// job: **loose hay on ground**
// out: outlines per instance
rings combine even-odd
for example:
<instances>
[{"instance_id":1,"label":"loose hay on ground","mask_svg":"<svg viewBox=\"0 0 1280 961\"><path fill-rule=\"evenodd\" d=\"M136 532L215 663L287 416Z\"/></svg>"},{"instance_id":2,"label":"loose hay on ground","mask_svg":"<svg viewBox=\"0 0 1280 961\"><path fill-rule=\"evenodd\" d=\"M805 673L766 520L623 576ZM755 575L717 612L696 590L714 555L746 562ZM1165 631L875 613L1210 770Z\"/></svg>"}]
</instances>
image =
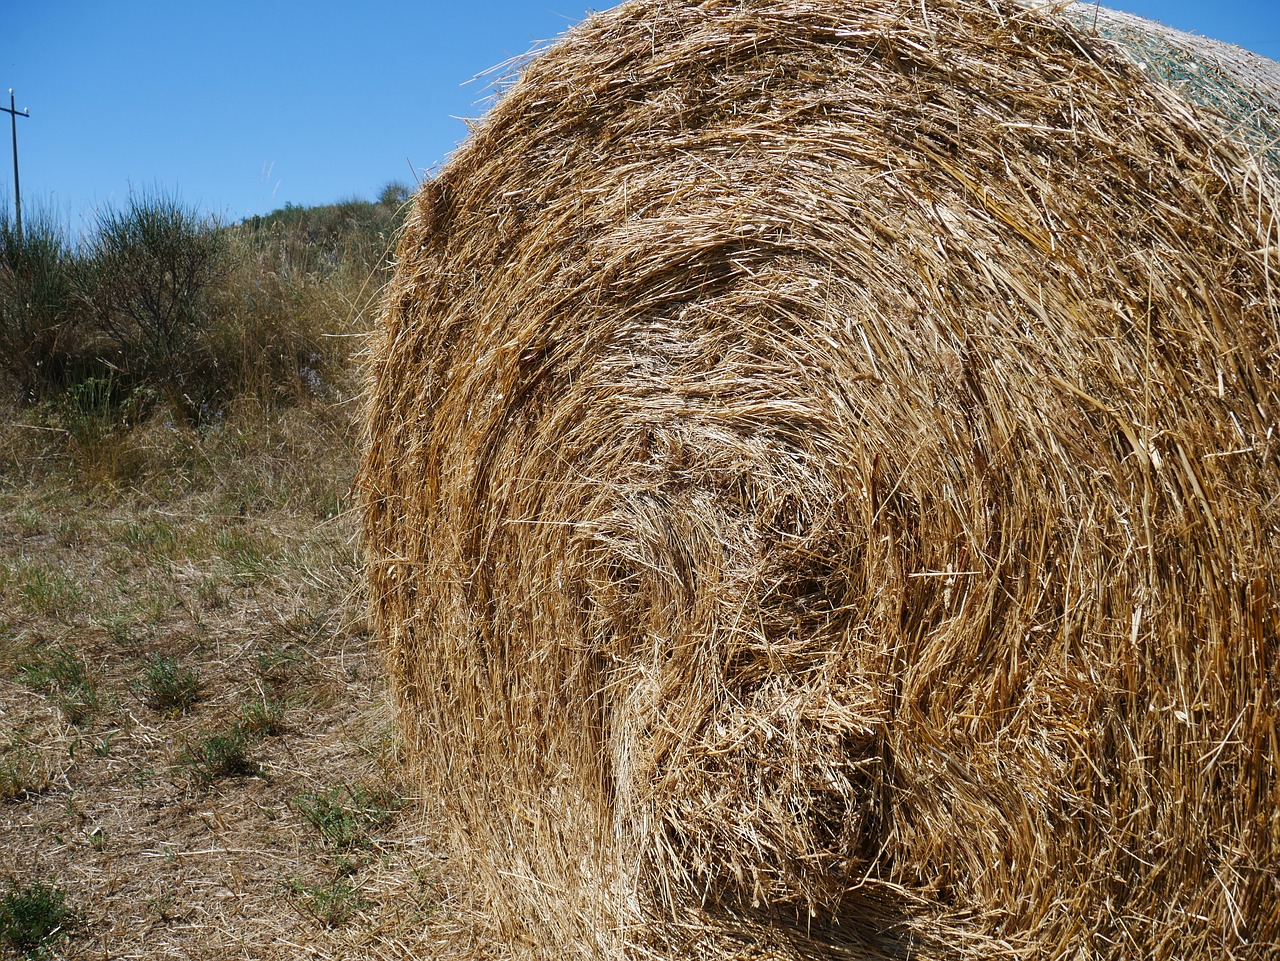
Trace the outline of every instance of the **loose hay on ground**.
<instances>
[{"instance_id":1,"label":"loose hay on ground","mask_svg":"<svg viewBox=\"0 0 1280 961\"><path fill-rule=\"evenodd\" d=\"M1058 16L1000 0L703 3L639 0L592 18L529 64L449 165L419 193L375 348L363 490L373 617L387 649L411 756L448 822L496 941L527 957L1264 958L1280 950L1280 782L1277 778L1278 301L1277 175L1222 119L1147 77L1113 45Z\"/></svg>"}]
</instances>

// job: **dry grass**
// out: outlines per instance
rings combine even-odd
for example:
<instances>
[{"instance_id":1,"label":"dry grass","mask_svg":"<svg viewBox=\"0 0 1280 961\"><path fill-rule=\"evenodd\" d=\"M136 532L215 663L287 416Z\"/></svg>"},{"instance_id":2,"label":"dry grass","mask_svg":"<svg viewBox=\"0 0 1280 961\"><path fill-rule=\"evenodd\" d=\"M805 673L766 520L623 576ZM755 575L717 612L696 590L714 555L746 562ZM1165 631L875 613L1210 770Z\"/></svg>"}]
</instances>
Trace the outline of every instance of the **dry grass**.
<instances>
[{"instance_id":1,"label":"dry grass","mask_svg":"<svg viewBox=\"0 0 1280 961\"><path fill-rule=\"evenodd\" d=\"M418 195L376 349L363 490L372 603L422 792L450 828L477 922L514 957L1266 959L1280 951L1280 856L1277 395L1280 186L1221 120L1153 82L1113 47L1058 18L999 0L701 3L637 0L590 20L529 65L445 170Z\"/></svg>"},{"instance_id":2,"label":"dry grass","mask_svg":"<svg viewBox=\"0 0 1280 961\"><path fill-rule=\"evenodd\" d=\"M202 435L159 421L135 432L103 434L91 452L29 412L4 410L0 439L0 825L6 859L0 874L20 891L41 883L65 894L71 937L52 945L53 956L72 958L394 958L435 956L439 944L466 937L451 907L450 879L405 794L382 662L367 646L353 516L345 507L356 457L342 410L312 406L272 413L242 408ZM351 819L341 847L325 830ZM316 796L329 799L322 823L311 813Z\"/></svg>"}]
</instances>

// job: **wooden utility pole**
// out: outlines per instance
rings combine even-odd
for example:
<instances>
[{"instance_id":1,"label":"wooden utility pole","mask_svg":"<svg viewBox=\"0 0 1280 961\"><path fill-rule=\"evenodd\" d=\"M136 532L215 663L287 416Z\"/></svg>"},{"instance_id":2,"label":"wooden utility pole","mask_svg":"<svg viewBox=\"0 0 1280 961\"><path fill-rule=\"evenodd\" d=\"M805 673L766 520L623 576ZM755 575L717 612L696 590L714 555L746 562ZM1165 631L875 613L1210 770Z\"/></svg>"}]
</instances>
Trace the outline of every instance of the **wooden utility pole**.
<instances>
[{"instance_id":1,"label":"wooden utility pole","mask_svg":"<svg viewBox=\"0 0 1280 961\"><path fill-rule=\"evenodd\" d=\"M10 108L0 107L2 111L10 113L11 117L12 144L13 148L15 216L18 243L20 247L22 243L22 226L20 196L18 155L16 129L16 118L19 116L30 117L26 108L22 111L16 111L13 88L10 88Z\"/></svg>"}]
</instances>

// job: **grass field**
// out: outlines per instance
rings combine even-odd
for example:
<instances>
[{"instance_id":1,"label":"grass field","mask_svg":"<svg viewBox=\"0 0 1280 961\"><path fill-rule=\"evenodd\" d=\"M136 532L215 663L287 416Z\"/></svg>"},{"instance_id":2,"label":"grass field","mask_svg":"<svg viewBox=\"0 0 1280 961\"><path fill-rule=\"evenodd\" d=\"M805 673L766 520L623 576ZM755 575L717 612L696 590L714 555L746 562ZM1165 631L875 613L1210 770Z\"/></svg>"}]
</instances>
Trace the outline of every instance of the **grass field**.
<instances>
[{"instance_id":1,"label":"grass field","mask_svg":"<svg viewBox=\"0 0 1280 961\"><path fill-rule=\"evenodd\" d=\"M0 831L6 857L0 869L0 956L115 958L431 957L440 943L455 940L446 874L403 783L382 666L365 630L356 529L348 495L356 460L350 405L336 401L270 412L248 404L199 432L157 419L130 432L97 431L28 409L4 409L0 431Z\"/></svg>"}]
</instances>

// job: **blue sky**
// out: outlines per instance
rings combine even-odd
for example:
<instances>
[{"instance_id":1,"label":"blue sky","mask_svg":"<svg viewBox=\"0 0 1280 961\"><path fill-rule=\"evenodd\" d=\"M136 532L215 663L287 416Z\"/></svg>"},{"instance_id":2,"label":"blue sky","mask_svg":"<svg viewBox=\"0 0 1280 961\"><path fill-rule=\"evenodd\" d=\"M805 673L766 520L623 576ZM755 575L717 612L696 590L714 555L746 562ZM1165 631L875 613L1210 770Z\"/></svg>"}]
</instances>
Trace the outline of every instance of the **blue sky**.
<instances>
[{"instance_id":1,"label":"blue sky","mask_svg":"<svg viewBox=\"0 0 1280 961\"><path fill-rule=\"evenodd\" d=\"M14 87L18 109L30 109L30 119L17 119L24 212L41 205L72 225L83 225L98 206L116 204L132 191L161 191L230 220L292 204L313 205L355 197L370 199L389 181L411 182L442 162L467 131L460 118L481 113L486 81L467 82L477 74L563 31L593 9L581 0L419 0L415 3L243 0L193 3L186 0L20 0L7 6L0 29L0 93ZM1111 0L1113 6L1280 59L1280 0ZM8 131L0 127L0 204L11 206L13 180Z\"/></svg>"}]
</instances>

